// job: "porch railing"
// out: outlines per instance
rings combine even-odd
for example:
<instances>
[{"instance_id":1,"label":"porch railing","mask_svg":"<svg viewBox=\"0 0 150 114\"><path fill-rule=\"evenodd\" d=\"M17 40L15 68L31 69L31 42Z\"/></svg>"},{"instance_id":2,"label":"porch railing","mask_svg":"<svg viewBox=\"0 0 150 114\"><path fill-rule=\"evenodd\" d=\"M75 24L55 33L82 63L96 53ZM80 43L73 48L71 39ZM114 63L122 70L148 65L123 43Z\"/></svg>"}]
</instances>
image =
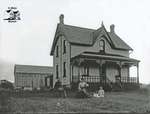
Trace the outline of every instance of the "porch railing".
<instances>
[{"instance_id":1,"label":"porch railing","mask_svg":"<svg viewBox=\"0 0 150 114\"><path fill-rule=\"evenodd\" d=\"M137 77L121 77L121 82L126 83L137 83Z\"/></svg>"},{"instance_id":2,"label":"porch railing","mask_svg":"<svg viewBox=\"0 0 150 114\"><path fill-rule=\"evenodd\" d=\"M72 82L76 82L75 83L80 81L81 78L84 78L85 81L91 83L99 83L97 82L106 83L111 83L111 80L106 77L105 79L105 76L102 75L101 77L99 76L89 75L91 76L82 76L81 74L80 78L78 75L74 75L72 78ZM121 77L121 82L124 83L137 83L137 77Z\"/></svg>"},{"instance_id":3,"label":"porch railing","mask_svg":"<svg viewBox=\"0 0 150 114\"><path fill-rule=\"evenodd\" d=\"M94 83L100 82L100 76L83 76L77 77L79 76L75 75L72 77L72 82L79 82L82 77L85 81L90 83L91 82L96 82Z\"/></svg>"}]
</instances>

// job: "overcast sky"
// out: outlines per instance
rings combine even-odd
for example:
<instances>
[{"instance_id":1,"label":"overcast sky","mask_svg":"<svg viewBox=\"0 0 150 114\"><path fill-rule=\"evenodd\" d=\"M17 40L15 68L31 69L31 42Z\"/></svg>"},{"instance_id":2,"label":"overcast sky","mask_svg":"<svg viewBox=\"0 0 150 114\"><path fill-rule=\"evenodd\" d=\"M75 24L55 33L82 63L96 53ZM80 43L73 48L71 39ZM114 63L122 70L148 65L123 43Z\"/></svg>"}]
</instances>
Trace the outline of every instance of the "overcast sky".
<instances>
[{"instance_id":1,"label":"overcast sky","mask_svg":"<svg viewBox=\"0 0 150 114\"><path fill-rule=\"evenodd\" d=\"M150 12L150 1L148 0L86 0L2 0L0 2L0 59L0 64L2 68L0 71L0 79L6 78L13 81L13 65L4 65L7 64L23 64L42 65L47 66L52 65L53 58L49 55L57 24L59 21L59 16L62 12L65 15L64 20L65 24L95 29L98 29L101 25L102 20L106 28L109 32L109 27L111 24L115 24L115 32L127 43L135 50L132 52L131 57L141 60L140 65L140 81L146 83L150 83L150 59L149 61L150 55ZM3 19L6 15L5 10L11 6L17 7L21 14L21 21L14 23L9 23Z\"/></svg>"}]
</instances>

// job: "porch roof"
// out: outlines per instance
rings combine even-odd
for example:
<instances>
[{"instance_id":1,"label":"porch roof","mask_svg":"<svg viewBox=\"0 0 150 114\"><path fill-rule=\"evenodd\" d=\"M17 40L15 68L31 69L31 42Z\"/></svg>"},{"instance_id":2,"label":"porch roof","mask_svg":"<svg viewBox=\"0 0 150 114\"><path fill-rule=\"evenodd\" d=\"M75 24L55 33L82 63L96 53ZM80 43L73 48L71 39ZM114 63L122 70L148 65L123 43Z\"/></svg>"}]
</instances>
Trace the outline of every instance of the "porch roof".
<instances>
[{"instance_id":1,"label":"porch roof","mask_svg":"<svg viewBox=\"0 0 150 114\"><path fill-rule=\"evenodd\" d=\"M75 57L76 58L80 57L81 58L91 58L98 59L99 58L107 60L118 60L122 61L135 62L133 63L137 62L141 62L139 60L127 57L123 56L111 55L100 54L86 53L81 53L81 54Z\"/></svg>"}]
</instances>

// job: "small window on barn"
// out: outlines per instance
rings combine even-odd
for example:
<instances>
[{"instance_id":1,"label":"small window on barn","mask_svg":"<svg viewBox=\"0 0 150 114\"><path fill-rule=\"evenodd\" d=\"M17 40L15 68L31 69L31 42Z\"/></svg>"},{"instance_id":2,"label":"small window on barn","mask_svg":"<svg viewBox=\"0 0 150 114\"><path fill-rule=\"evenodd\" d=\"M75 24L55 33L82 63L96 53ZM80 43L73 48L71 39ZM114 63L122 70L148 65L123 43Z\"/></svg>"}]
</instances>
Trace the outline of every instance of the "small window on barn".
<instances>
[{"instance_id":1,"label":"small window on barn","mask_svg":"<svg viewBox=\"0 0 150 114\"><path fill-rule=\"evenodd\" d=\"M58 66L57 64L56 66L56 79L60 78L59 77Z\"/></svg>"},{"instance_id":2,"label":"small window on barn","mask_svg":"<svg viewBox=\"0 0 150 114\"><path fill-rule=\"evenodd\" d=\"M63 77L66 77L66 62L64 62L63 65Z\"/></svg>"},{"instance_id":3,"label":"small window on barn","mask_svg":"<svg viewBox=\"0 0 150 114\"><path fill-rule=\"evenodd\" d=\"M56 50L56 57L60 56L59 55L59 47L57 45Z\"/></svg>"},{"instance_id":4,"label":"small window on barn","mask_svg":"<svg viewBox=\"0 0 150 114\"><path fill-rule=\"evenodd\" d=\"M104 40L100 40L99 42L99 46L100 52L104 52L105 50L105 44Z\"/></svg>"},{"instance_id":5,"label":"small window on barn","mask_svg":"<svg viewBox=\"0 0 150 114\"><path fill-rule=\"evenodd\" d=\"M66 41L64 39L63 44L63 54L67 53L66 52Z\"/></svg>"}]
</instances>

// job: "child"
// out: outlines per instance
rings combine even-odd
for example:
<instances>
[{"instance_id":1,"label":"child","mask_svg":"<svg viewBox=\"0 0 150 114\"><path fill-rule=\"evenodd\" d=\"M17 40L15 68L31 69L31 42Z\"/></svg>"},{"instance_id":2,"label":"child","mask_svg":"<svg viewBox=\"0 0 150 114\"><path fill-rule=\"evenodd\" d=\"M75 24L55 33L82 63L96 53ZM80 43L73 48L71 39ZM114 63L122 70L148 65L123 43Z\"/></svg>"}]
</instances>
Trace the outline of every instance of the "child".
<instances>
[{"instance_id":1,"label":"child","mask_svg":"<svg viewBox=\"0 0 150 114\"><path fill-rule=\"evenodd\" d=\"M98 96L100 97L104 97L104 91L102 86L100 86L100 88L98 92Z\"/></svg>"}]
</instances>

